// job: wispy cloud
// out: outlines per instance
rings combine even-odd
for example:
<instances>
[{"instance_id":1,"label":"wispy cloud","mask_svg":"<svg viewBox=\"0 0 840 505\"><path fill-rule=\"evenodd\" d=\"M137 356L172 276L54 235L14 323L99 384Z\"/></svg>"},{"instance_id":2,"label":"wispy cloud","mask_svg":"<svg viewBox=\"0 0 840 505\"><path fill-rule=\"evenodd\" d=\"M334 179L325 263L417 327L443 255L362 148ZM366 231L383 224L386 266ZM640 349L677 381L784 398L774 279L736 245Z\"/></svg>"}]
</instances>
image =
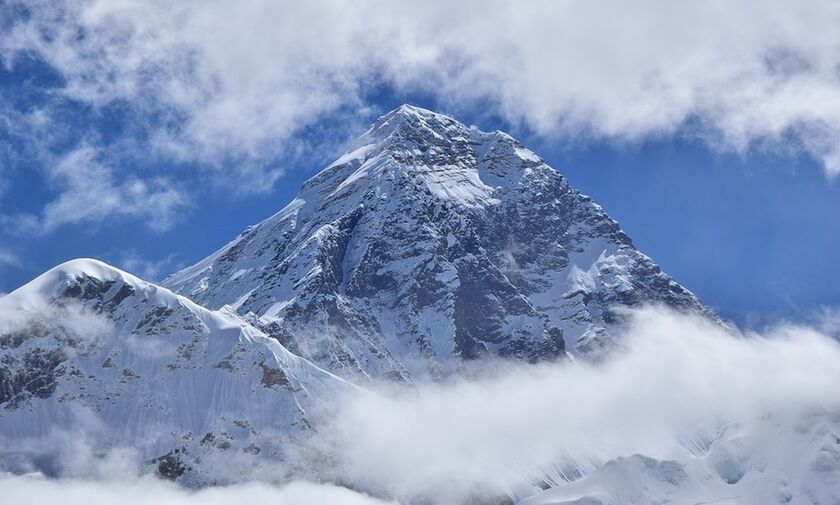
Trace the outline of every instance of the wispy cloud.
<instances>
[{"instance_id":1,"label":"wispy cloud","mask_svg":"<svg viewBox=\"0 0 840 505\"><path fill-rule=\"evenodd\" d=\"M145 258L137 250L127 250L116 253L105 255L109 263L121 269L131 273L147 281L153 282L157 282L161 280L167 275L187 265L182 262L177 261L177 254L171 254L162 259L156 260Z\"/></svg>"},{"instance_id":2,"label":"wispy cloud","mask_svg":"<svg viewBox=\"0 0 840 505\"><path fill-rule=\"evenodd\" d=\"M172 181L162 177L140 178L133 175L119 179L111 168L97 158L97 149L88 145L82 145L65 155L53 165L46 168L48 179L59 195L47 204L40 216L22 215L16 218L19 228L48 233L65 224L94 223L116 216L128 216L144 219L149 228L156 231L165 231L177 220L178 214L188 203L188 198L174 187Z\"/></svg>"},{"instance_id":3,"label":"wispy cloud","mask_svg":"<svg viewBox=\"0 0 840 505\"><path fill-rule=\"evenodd\" d=\"M7 249L0 248L0 268L7 266L16 266L20 265L20 258Z\"/></svg>"}]
</instances>

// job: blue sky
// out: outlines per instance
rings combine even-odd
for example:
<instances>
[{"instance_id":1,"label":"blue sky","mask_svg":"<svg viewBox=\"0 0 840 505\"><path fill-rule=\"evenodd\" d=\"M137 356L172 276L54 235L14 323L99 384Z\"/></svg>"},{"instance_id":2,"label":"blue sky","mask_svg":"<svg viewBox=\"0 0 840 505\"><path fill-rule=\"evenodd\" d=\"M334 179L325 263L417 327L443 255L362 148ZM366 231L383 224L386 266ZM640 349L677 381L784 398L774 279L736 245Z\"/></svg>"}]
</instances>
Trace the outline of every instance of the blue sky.
<instances>
[{"instance_id":1,"label":"blue sky","mask_svg":"<svg viewBox=\"0 0 840 505\"><path fill-rule=\"evenodd\" d=\"M343 145L381 114L405 102L441 111L484 130L508 130L605 207L643 250L719 312L749 326L781 318L806 319L822 308L840 305L840 265L834 260L840 241L840 184L834 178L840 164L835 144L840 132L840 94L836 26L840 13L829 3L815 2L808 11L791 2L751 3L732 8L727 22L698 6L676 10L661 2L647 14L628 12L620 26L612 25L580 3L574 8L545 4L512 10L506 4L482 17L467 16L476 6L468 2L450 12L442 2L421 10L408 4L377 8L377 15L336 5L277 10L267 3L232 12L224 3L184 3L172 13L149 4L94 2L7 3L0 15L0 155L0 292L12 290L55 264L76 257L91 255L154 280L201 258L288 203L302 182L339 154ZM769 20L754 22L755 9L763 7Z\"/></svg>"}]
</instances>

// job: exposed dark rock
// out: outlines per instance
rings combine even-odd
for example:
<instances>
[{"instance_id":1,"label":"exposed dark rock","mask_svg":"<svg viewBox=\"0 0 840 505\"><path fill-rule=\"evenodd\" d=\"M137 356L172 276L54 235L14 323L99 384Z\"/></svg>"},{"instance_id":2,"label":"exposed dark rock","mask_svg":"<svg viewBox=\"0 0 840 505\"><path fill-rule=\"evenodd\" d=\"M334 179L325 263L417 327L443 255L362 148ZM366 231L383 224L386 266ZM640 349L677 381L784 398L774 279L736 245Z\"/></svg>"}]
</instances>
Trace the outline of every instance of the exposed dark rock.
<instances>
[{"instance_id":1,"label":"exposed dark rock","mask_svg":"<svg viewBox=\"0 0 840 505\"><path fill-rule=\"evenodd\" d=\"M6 404L6 408L14 408L32 396L43 399L51 397L57 387L57 378L65 372L61 366L68 356L62 349L54 349L48 350L36 348L24 353L22 363L4 362L0 368L0 404Z\"/></svg>"},{"instance_id":2,"label":"exposed dark rock","mask_svg":"<svg viewBox=\"0 0 840 505\"><path fill-rule=\"evenodd\" d=\"M289 383L288 379L283 371L277 368L271 367L262 362L260 366L262 369L262 374L260 382L264 387L271 388L275 386L284 386Z\"/></svg>"},{"instance_id":3,"label":"exposed dark rock","mask_svg":"<svg viewBox=\"0 0 840 505\"><path fill-rule=\"evenodd\" d=\"M158 476L168 480L175 481L190 469L182 460L182 451L177 448L160 457L155 460L157 464L156 472Z\"/></svg>"}]
</instances>

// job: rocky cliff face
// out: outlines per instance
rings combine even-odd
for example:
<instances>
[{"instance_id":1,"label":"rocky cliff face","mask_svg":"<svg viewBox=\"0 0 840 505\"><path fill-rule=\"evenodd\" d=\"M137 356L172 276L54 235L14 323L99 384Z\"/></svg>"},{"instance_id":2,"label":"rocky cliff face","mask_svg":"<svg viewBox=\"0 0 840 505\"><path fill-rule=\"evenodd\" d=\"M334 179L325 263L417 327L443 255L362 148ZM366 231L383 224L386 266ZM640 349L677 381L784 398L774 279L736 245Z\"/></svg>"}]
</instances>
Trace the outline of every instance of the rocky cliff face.
<instances>
[{"instance_id":1,"label":"rocky cliff face","mask_svg":"<svg viewBox=\"0 0 840 505\"><path fill-rule=\"evenodd\" d=\"M337 374L351 378L412 380L449 375L479 357L497 357L529 361L555 360L567 353L586 359L598 359L615 343L612 328L621 318L616 308L654 302L684 310L708 312L695 296L661 271L652 260L637 250L615 221L588 197L571 188L564 177L507 134L478 132L446 116L404 105L379 119L344 155L304 184L298 196L279 213L248 229L220 251L164 281L166 286L211 308L228 306L296 353Z\"/></svg>"}]
</instances>

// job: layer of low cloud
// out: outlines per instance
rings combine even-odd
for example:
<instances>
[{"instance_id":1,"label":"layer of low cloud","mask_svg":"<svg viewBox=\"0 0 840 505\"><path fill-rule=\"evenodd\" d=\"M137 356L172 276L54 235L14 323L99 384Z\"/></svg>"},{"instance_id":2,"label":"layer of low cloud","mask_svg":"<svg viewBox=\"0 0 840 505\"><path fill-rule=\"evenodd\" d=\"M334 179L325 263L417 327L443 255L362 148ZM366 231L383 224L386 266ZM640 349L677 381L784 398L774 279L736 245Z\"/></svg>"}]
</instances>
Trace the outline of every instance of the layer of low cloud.
<instances>
[{"instance_id":1,"label":"layer of low cloud","mask_svg":"<svg viewBox=\"0 0 840 505\"><path fill-rule=\"evenodd\" d=\"M653 308L634 312L625 337L626 349L602 365L573 364L509 368L493 379L473 380L349 399L337 420L334 433L352 480L399 497L434 495L443 503L480 491L488 494L516 492L530 479L534 482L558 470L561 464L584 469L616 458L639 454L662 459L684 459L689 453L683 441L720 432L723 427L739 426L748 434L768 417L781 427L779 440L807 415L838 411L840 399L834 386L840 379L840 345L825 334L806 327L779 326L763 334L735 335L707 321ZM787 469L792 473L806 469Z\"/></svg>"},{"instance_id":2,"label":"layer of low cloud","mask_svg":"<svg viewBox=\"0 0 840 505\"><path fill-rule=\"evenodd\" d=\"M383 505L387 503L346 489L333 486L298 482L282 487L277 487L261 484L254 484L206 489L201 491L191 491L151 478L131 480L48 480L36 475L30 476L0 475L0 493L6 503L41 505L60 503L67 505L110 505L117 503L128 505L236 505L244 503L283 505Z\"/></svg>"}]
</instances>

